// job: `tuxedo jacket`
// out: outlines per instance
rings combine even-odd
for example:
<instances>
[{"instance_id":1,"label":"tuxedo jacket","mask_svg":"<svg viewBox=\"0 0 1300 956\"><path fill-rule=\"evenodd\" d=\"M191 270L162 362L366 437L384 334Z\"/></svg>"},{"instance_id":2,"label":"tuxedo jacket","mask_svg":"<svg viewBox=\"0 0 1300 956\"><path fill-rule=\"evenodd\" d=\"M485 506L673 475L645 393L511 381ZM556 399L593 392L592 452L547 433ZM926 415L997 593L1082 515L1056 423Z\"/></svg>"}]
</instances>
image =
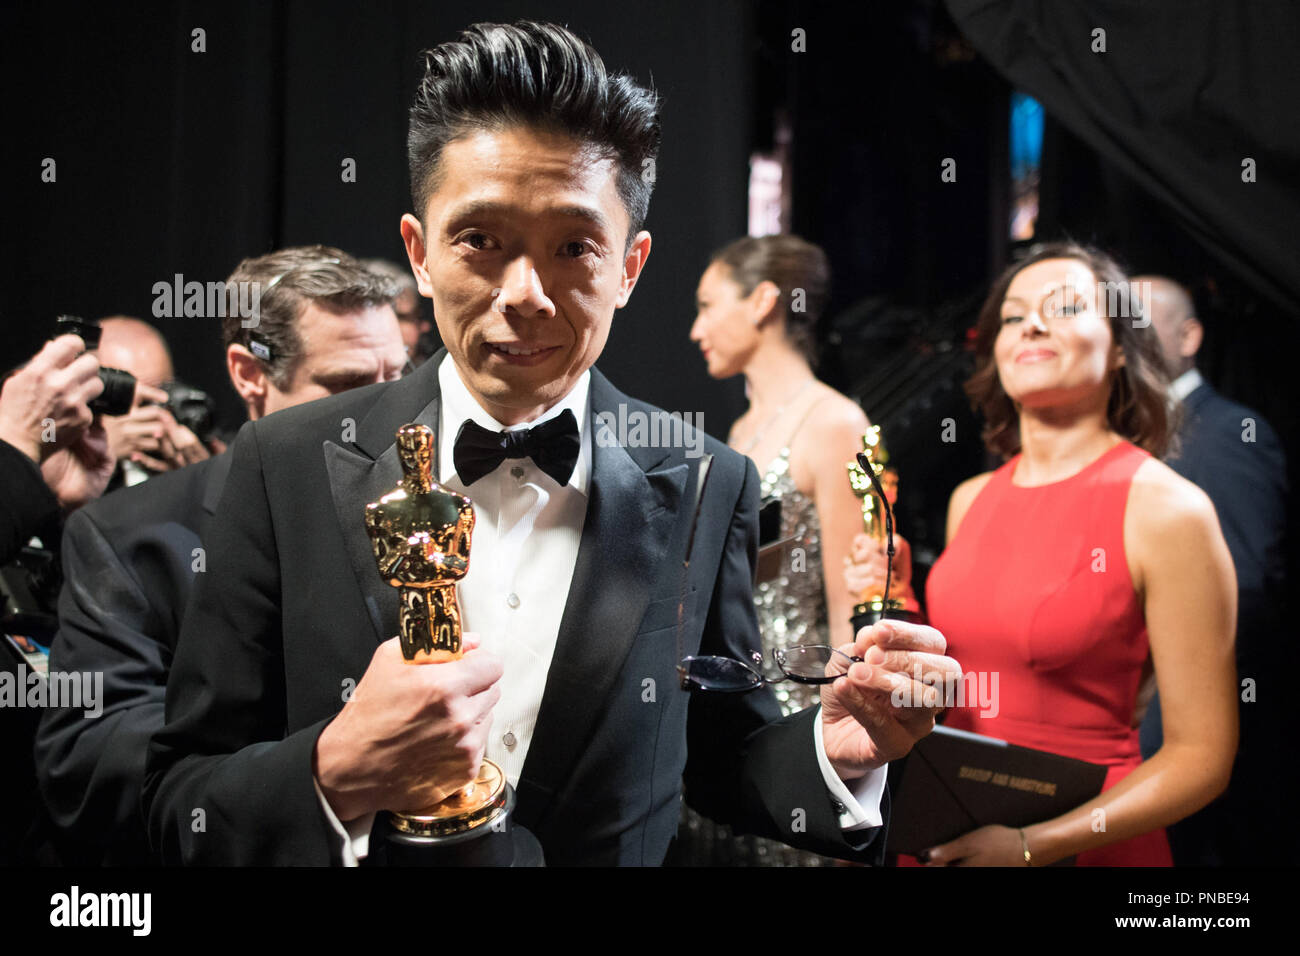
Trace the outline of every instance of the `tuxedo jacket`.
<instances>
[{"instance_id":1,"label":"tuxedo jacket","mask_svg":"<svg viewBox=\"0 0 1300 956\"><path fill-rule=\"evenodd\" d=\"M843 834L816 761L811 710L783 719L770 692L692 696L679 689L675 669L680 656L705 652L745 659L760 646L751 592L757 549L758 476L752 462L708 438L702 447L714 457L687 575L682 573L700 460L678 447L625 447L592 431L592 476L579 550L531 744L518 782L516 820L537 835L551 864L658 865L677 829L683 780L690 803L716 819L815 851L874 863L883 855L883 827ZM312 756L316 740L367 668L377 644L397 634L397 592L380 578L364 527L364 506L395 488L402 475L393 436L407 421L438 427L440 353L409 376L279 412L243 428L234 446L229 478L207 541L207 561L185 619L166 694L166 725L151 744L144 798L151 840L166 862L325 865L339 860L339 840L327 821L313 785ZM660 411L624 395L592 369L589 427L600 428L599 413ZM677 628L679 599L685 594L684 627Z\"/></svg>"},{"instance_id":2,"label":"tuxedo jacket","mask_svg":"<svg viewBox=\"0 0 1300 956\"><path fill-rule=\"evenodd\" d=\"M1184 420L1180 433L1180 449L1168 465L1204 490L1213 502L1235 566L1243 604L1278 598L1284 571L1284 542L1287 483L1285 454L1275 432L1256 411L1225 398L1207 384L1200 385L1184 399ZM1244 441L1245 421L1253 422L1253 441Z\"/></svg>"},{"instance_id":3,"label":"tuxedo jacket","mask_svg":"<svg viewBox=\"0 0 1300 956\"><path fill-rule=\"evenodd\" d=\"M163 725L165 689L183 614L195 580L206 564L201 540L216 509L231 457L220 455L108 495L73 513L65 525L62 548L64 579L59 601L59 627L49 651L52 670L103 673L102 715L87 719L82 708L48 708L42 716L35 747L38 778L64 862L88 865L145 863L151 860L140 804L149 740Z\"/></svg>"}]
</instances>

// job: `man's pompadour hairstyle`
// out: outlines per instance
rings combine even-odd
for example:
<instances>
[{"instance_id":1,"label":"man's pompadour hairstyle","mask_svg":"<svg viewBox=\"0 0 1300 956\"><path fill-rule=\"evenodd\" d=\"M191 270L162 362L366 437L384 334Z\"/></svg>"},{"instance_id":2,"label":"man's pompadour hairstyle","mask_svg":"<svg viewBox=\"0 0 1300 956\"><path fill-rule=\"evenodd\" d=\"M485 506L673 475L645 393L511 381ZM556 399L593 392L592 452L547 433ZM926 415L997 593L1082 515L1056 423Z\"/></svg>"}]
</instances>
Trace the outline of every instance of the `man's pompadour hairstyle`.
<instances>
[{"instance_id":1,"label":"man's pompadour hairstyle","mask_svg":"<svg viewBox=\"0 0 1300 956\"><path fill-rule=\"evenodd\" d=\"M442 150L450 142L474 130L498 131L517 125L566 135L595 147L618 163L617 188L630 218L628 245L644 224L654 181L654 165L660 141L659 103L657 94L626 75L608 75L599 53L569 30L555 24L520 21L513 25L480 23L469 26L458 39L424 52L425 72L409 114L408 157L415 214L422 219L439 181Z\"/></svg>"}]
</instances>

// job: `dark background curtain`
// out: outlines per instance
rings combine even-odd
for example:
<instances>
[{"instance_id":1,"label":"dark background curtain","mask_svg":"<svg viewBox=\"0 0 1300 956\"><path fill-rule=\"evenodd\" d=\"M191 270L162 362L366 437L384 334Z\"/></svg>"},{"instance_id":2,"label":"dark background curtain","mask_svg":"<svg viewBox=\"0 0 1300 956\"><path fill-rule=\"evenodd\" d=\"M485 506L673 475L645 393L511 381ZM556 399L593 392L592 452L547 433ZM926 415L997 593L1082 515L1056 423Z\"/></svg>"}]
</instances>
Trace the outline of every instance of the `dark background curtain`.
<instances>
[{"instance_id":1,"label":"dark background curtain","mask_svg":"<svg viewBox=\"0 0 1300 956\"><path fill-rule=\"evenodd\" d=\"M1013 84L1035 96L1056 119L1172 213L1173 219L1218 259L1283 310L1300 319L1300 259L1295 255L1294 232L1300 217L1300 127L1294 112L1300 92L1295 46L1300 33L1300 5L1250 1L1224 4L1215 0L1088 0L1067 4L1030 0L947 0L957 24L979 53ZM1243 181L1243 161L1255 162L1253 181ZM1086 192L1070 198L1088 207Z\"/></svg>"},{"instance_id":2,"label":"dark background curtain","mask_svg":"<svg viewBox=\"0 0 1300 956\"><path fill-rule=\"evenodd\" d=\"M620 5L589 0L567 3L478 2L468 6L400 0L366 3L273 1L265 3L34 4L6 11L3 44L10 155L16 171L10 179L0 323L4 336L0 357L9 368L37 350L61 311L93 317L125 312L157 325L171 344L178 376L212 391L228 425L238 424L243 412L226 379L217 319L152 317L153 285L181 273L187 281L224 281L240 258L287 245L327 242L356 255L407 262L397 223L410 206L405 150L406 114L423 67L418 51L455 37L470 22L541 18L566 23L594 44L611 68L652 83L664 99L662 148L648 226L655 238L650 261L629 306L617 314L601 367L622 389L673 410L704 411L706 429L721 435L744 405L741 382L714 383L687 335L694 316L694 289L712 249L745 232L752 101L752 26L747 3L664 2L634 18ZM190 52L194 28L206 30L206 53ZM46 156L56 159L56 183L39 179ZM356 182L340 178L345 157L356 160Z\"/></svg>"}]
</instances>

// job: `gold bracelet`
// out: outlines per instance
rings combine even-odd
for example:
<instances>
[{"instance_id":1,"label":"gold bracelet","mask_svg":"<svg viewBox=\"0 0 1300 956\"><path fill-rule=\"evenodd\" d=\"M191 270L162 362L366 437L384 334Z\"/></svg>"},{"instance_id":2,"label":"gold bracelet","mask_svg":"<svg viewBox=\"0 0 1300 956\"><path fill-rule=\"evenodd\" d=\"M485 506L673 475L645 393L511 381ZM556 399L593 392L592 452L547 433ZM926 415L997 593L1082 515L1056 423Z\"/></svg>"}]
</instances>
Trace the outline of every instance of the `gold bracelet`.
<instances>
[{"instance_id":1,"label":"gold bracelet","mask_svg":"<svg viewBox=\"0 0 1300 956\"><path fill-rule=\"evenodd\" d=\"M1027 866L1032 866L1032 859L1030 851L1027 844L1027 839L1023 828L1019 828L1018 832L1019 832L1025 864Z\"/></svg>"}]
</instances>

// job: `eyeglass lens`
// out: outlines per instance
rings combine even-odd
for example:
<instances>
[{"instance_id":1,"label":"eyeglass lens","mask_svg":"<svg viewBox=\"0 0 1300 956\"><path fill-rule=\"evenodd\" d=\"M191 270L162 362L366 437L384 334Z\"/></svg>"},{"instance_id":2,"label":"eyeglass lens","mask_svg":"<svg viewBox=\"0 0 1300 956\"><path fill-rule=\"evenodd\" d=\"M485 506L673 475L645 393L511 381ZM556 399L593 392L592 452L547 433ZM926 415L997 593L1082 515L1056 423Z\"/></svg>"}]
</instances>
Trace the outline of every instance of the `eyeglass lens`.
<instances>
[{"instance_id":1,"label":"eyeglass lens","mask_svg":"<svg viewBox=\"0 0 1300 956\"><path fill-rule=\"evenodd\" d=\"M736 692L754 689L763 683L762 677L751 668L740 661L717 656L702 656L685 658L679 666L685 679L697 688L707 690Z\"/></svg>"},{"instance_id":2,"label":"eyeglass lens","mask_svg":"<svg viewBox=\"0 0 1300 956\"><path fill-rule=\"evenodd\" d=\"M774 655L778 664L786 675L796 681L808 683L824 683L838 675L827 675L827 666L837 652L827 645L803 645L776 651Z\"/></svg>"}]
</instances>

